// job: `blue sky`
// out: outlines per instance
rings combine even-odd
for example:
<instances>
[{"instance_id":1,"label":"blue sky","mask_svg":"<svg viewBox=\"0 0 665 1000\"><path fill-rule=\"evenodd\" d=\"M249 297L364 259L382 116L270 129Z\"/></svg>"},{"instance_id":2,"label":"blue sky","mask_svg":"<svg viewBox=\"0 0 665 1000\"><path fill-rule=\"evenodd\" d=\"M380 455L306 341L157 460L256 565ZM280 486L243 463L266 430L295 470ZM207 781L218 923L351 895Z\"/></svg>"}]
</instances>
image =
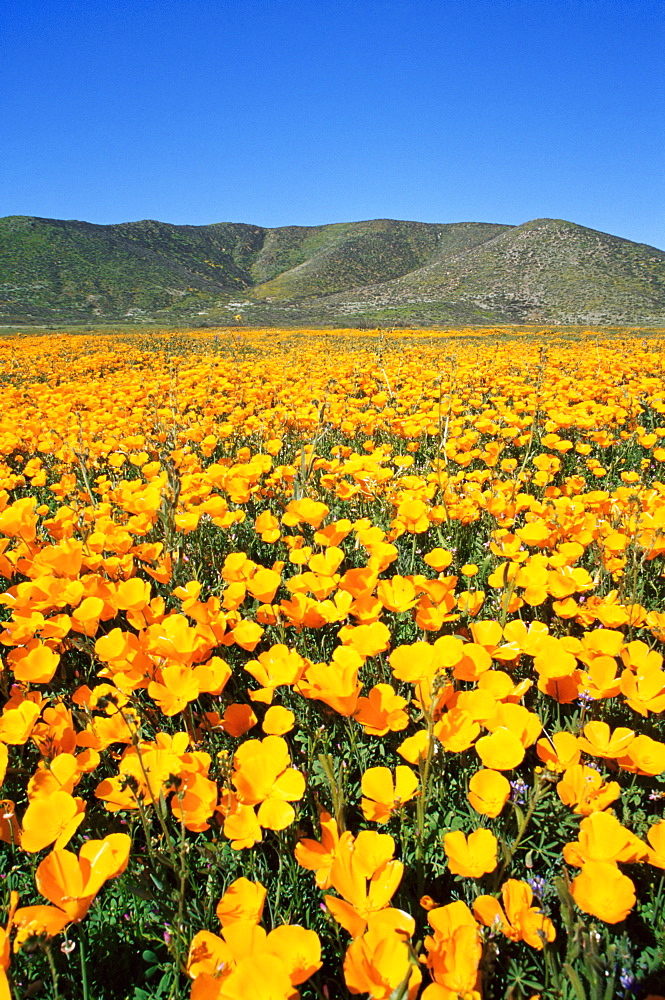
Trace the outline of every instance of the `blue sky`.
<instances>
[{"instance_id":1,"label":"blue sky","mask_svg":"<svg viewBox=\"0 0 665 1000\"><path fill-rule=\"evenodd\" d=\"M0 160L0 215L23 214L107 223L149 218L184 224L239 221L268 226L307 225L385 217L437 222L476 221L518 224L536 217L558 217L665 249L665 7L657 0L212 0L4 0L0 21L0 132L5 150Z\"/></svg>"}]
</instances>

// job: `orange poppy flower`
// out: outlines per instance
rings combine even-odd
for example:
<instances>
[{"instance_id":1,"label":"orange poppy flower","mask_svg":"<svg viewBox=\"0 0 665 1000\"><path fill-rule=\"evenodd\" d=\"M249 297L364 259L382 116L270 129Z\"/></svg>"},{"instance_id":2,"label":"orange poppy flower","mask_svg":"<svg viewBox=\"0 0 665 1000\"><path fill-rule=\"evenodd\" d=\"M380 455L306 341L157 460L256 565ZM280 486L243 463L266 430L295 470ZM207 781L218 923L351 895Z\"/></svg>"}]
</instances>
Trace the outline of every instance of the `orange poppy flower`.
<instances>
[{"instance_id":1,"label":"orange poppy flower","mask_svg":"<svg viewBox=\"0 0 665 1000\"><path fill-rule=\"evenodd\" d=\"M31 737L44 756L49 757L54 754L71 753L76 749L76 735L71 710L62 702L45 708L42 714L42 721L36 725ZM76 699L74 694L72 700Z\"/></svg>"},{"instance_id":2,"label":"orange poppy flower","mask_svg":"<svg viewBox=\"0 0 665 1000\"><path fill-rule=\"evenodd\" d=\"M230 645L234 643L249 652L253 652L263 636L264 630L261 626L250 620L242 619L233 626L230 632L225 635L222 641L226 645Z\"/></svg>"},{"instance_id":3,"label":"orange poppy flower","mask_svg":"<svg viewBox=\"0 0 665 1000\"><path fill-rule=\"evenodd\" d=\"M389 648L391 636L388 627L382 622L376 621L368 624L356 626L343 626L338 633L342 643L357 652L364 660L377 654Z\"/></svg>"},{"instance_id":4,"label":"orange poppy flower","mask_svg":"<svg viewBox=\"0 0 665 1000\"><path fill-rule=\"evenodd\" d=\"M432 908L428 913L428 921L434 933L426 937L424 943L427 954L426 963L434 982L427 987L422 996L428 1000L448 1000L452 997L463 996L476 999L475 988L477 984L478 970L482 954L482 944L477 923L469 907L462 901L456 901L445 906Z\"/></svg>"},{"instance_id":5,"label":"orange poppy flower","mask_svg":"<svg viewBox=\"0 0 665 1000\"><path fill-rule=\"evenodd\" d=\"M261 537L264 542L273 543L279 540L281 533L278 519L269 511L263 511L255 520L254 524L255 530Z\"/></svg>"},{"instance_id":6,"label":"orange poppy flower","mask_svg":"<svg viewBox=\"0 0 665 1000\"><path fill-rule=\"evenodd\" d=\"M646 718L650 712L659 713L665 711L665 672L661 669L638 670L635 674L631 669L627 669L622 672L620 680L620 689L626 700L626 704Z\"/></svg>"},{"instance_id":7,"label":"orange poppy flower","mask_svg":"<svg viewBox=\"0 0 665 1000\"><path fill-rule=\"evenodd\" d=\"M23 817L21 842L23 850L34 854L50 844L55 843L57 849L64 847L72 837L85 817L85 804L82 798L75 798L66 791L57 790L48 795L36 797L30 801Z\"/></svg>"},{"instance_id":8,"label":"orange poppy flower","mask_svg":"<svg viewBox=\"0 0 665 1000\"><path fill-rule=\"evenodd\" d=\"M276 830L285 829L293 821L295 814L290 802L301 799L305 790L305 780L302 773L291 766L291 760L286 742L281 736L268 735L262 740L249 740L240 745L234 756L234 770L232 779L240 803L246 805L259 805L257 817L261 826Z\"/></svg>"},{"instance_id":9,"label":"orange poppy flower","mask_svg":"<svg viewBox=\"0 0 665 1000\"><path fill-rule=\"evenodd\" d=\"M507 702L497 704L496 714L484 724L491 733L502 727L509 730L518 737L525 749L534 743L542 730L542 725L538 716L534 713L529 711L522 705Z\"/></svg>"},{"instance_id":10,"label":"orange poppy flower","mask_svg":"<svg viewBox=\"0 0 665 1000\"><path fill-rule=\"evenodd\" d=\"M85 598L71 614L71 626L74 631L82 633L88 636L94 636L97 631L100 618L104 611L104 602L101 598L94 596L90 596Z\"/></svg>"},{"instance_id":11,"label":"orange poppy flower","mask_svg":"<svg viewBox=\"0 0 665 1000\"><path fill-rule=\"evenodd\" d=\"M140 611L150 602L151 594L151 587L149 583L137 577L133 577L128 580L120 582L116 586L113 600L115 605L118 610L125 610Z\"/></svg>"},{"instance_id":12,"label":"orange poppy flower","mask_svg":"<svg viewBox=\"0 0 665 1000\"><path fill-rule=\"evenodd\" d=\"M371 768L363 773L361 785L363 795L361 806L365 819L383 824L389 820L393 812L401 808L403 804L415 797L418 787L418 778L412 770L404 765L398 765L395 769L394 779L389 767L380 766Z\"/></svg>"},{"instance_id":13,"label":"orange poppy flower","mask_svg":"<svg viewBox=\"0 0 665 1000\"><path fill-rule=\"evenodd\" d=\"M304 677L297 685L298 689L305 697L320 700L342 715L349 716L354 714L362 686L358 681L358 672L364 661L357 651L349 647L344 646L334 649L331 664L321 663L312 665L305 672Z\"/></svg>"},{"instance_id":14,"label":"orange poppy flower","mask_svg":"<svg viewBox=\"0 0 665 1000\"><path fill-rule=\"evenodd\" d=\"M439 668L445 669L446 668L453 669L462 663L465 656L468 644L465 644L461 639L456 636L450 635L443 635L434 642L433 647L436 653ZM492 661L488 659L488 664Z\"/></svg>"},{"instance_id":15,"label":"orange poppy flower","mask_svg":"<svg viewBox=\"0 0 665 1000\"><path fill-rule=\"evenodd\" d=\"M314 535L314 540L317 544L325 547L330 546L339 546L342 541L346 538L353 528L353 523L349 520L344 518L330 524L324 528L316 531Z\"/></svg>"},{"instance_id":16,"label":"orange poppy flower","mask_svg":"<svg viewBox=\"0 0 665 1000\"><path fill-rule=\"evenodd\" d=\"M405 1000L415 1000L422 978L419 968L411 963L409 940L415 929L415 923L411 917L396 909L387 908L370 916L364 934L349 945L344 960L344 976L346 985L353 994L365 994L378 998L388 998L406 984L406 992L402 992Z\"/></svg>"},{"instance_id":17,"label":"orange poppy flower","mask_svg":"<svg viewBox=\"0 0 665 1000\"><path fill-rule=\"evenodd\" d=\"M427 553L423 558L425 563L431 567L437 572L442 572L451 565L453 558L452 554L448 550L438 547Z\"/></svg>"},{"instance_id":18,"label":"orange poppy flower","mask_svg":"<svg viewBox=\"0 0 665 1000\"><path fill-rule=\"evenodd\" d=\"M581 867L588 862L636 862L646 860L647 848L635 835L621 825L612 813L596 811L582 820L577 841L565 845L563 849L564 860L571 865Z\"/></svg>"},{"instance_id":19,"label":"orange poppy flower","mask_svg":"<svg viewBox=\"0 0 665 1000\"><path fill-rule=\"evenodd\" d=\"M321 946L317 934L313 931L297 925L282 924L268 933L266 940L266 948L268 953L279 959L286 968L292 987L302 984L313 975L321 966ZM289 998L294 995L291 991Z\"/></svg>"},{"instance_id":20,"label":"orange poppy flower","mask_svg":"<svg viewBox=\"0 0 665 1000\"><path fill-rule=\"evenodd\" d=\"M578 744L578 739L574 734L564 731L554 732L551 737L539 739L536 746L538 756L550 771L561 773L571 766L579 763L581 755L581 750Z\"/></svg>"},{"instance_id":21,"label":"orange poppy flower","mask_svg":"<svg viewBox=\"0 0 665 1000\"><path fill-rule=\"evenodd\" d=\"M303 867L315 872L315 880L317 885L321 890L330 887L330 872L339 840L337 824L328 812L322 811L320 815L321 837L321 842L306 838L299 840L294 851L297 862Z\"/></svg>"},{"instance_id":22,"label":"orange poppy flower","mask_svg":"<svg viewBox=\"0 0 665 1000\"><path fill-rule=\"evenodd\" d=\"M180 780L177 791L171 801L171 808L174 816L183 823L186 829L195 832L201 832L209 829L208 819L214 814L218 797L218 792L216 783L209 779L202 773L194 771L187 771L182 769L179 776Z\"/></svg>"},{"instance_id":23,"label":"orange poppy flower","mask_svg":"<svg viewBox=\"0 0 665 1000\"><path fill-rule=\"evenodd\" d=\"M344 560L345 554L343 550L336 546L331 545L326 548L325 553L312 555L308 562L308 566L313 573L320 576L332 578Z\"/></svg>"},{"instance_id":24,"label":"orange poppy flower","mask_svg":"<svg viewBox=\"0 0 665 1000\"><path fill-rule=\"evenodd\" d=\"M480 732L480 726L470 713L459 708L452 708L443 715L440 721L435 724L434 733L446 751L459 753L469 748Z\"/></svg>"},{"instance_id":25,"label":"orange poppy flower","mask_svg":"<svg viewBox=\"0 0 665 1000\"><path fill-rule=\"evenodd\" d=\"M259 655L257 659L251 660L244 665L244 669L254 677L261 686L259 690L250 692L250 700L271 703L276 688L283 685L293 685L301 678L306 665L305 661L295 649L290 648L283 644L277 644Z\"/></svg>"},{"instance_id":26,"label":"orange poppy flower","mask_svg":"<svg viewBox=\"0 0 665 1000\"><path fill-rule=\"evenodd\" d=\"M425 642L417 642L409 645L398 645L391 653L389 657L393 675L396 679L413 683L419 683L425 681L431 681L437 673L443 669L444 665L435 646Z\"/></svg>"},{"instance_id":27,"label":"orange poppy flower","mask_svg":"<svg viewBox=\"0 0 665 1000\"><path fill-rule=\"evenodd\" d=\"M483 673L478 680L477 689L489 692L497 701L518 702L532 686L533 682L527 678L515 684L509 674L503 671L492 669Z\"/></svg>"},{"instance_id":28,"label":"orange poppy flower","mask_svg":"<svg viewBox=\"0 0 665 1000\"><path fill-rule=\"evenodd\" d=\"M557 793L562 802L567 805L572 806L575 813L586 816L596 811L605 809L620 796L620 787L616 781L604 782L600 774L593 768L580 764L573 764L567 768L557 786Z\"/></svg>"},{"instance_id":29,"label":"orange poppy flower","mask_svg":"<svg viewBox=\"0 0 665 1000\"><path fill-rule=\"evenodd\" d=\"M273 735L282 736L289 732L293 729L295 722L295 715L292 711L281 706L274 705L267 710L262 723L261 727L264 733L268 735Z\"/></svg>"},{"instance_id":30,"label":"orange poppy flower","mask_svg":"<svg viewBox=\"0 0 665 1000\"><path fill-rule=\"evenodd\" d=\"M15 804L12 800L4 799L0 801L0 841L13 845L20 845L22 835L17 821Z\"/></svg>"},{"instance_id":31,"label":"orange poppy flower","mask_svg":"<svg viewBox=\"0 0 665 1000\"><path fill-rule=\"evenodd\" d=\"M196 665L193 669L193 675L200 693L209 693L215 695L221 694L231 676L231 668L220 656L214 656L205 663Z\"/></svg>"},{"instance_id":32,"label":"orange poppy flower","mask_svg":"<svg viewBox=\"0 0 665 1000\"><path fill-rule=\"evenodd\" d=\"M0 515L0 533L10 538L19 536L25 542L30 543L35 541L36 535L37 518L34 511L37 502L34 497L25 497L19 499L4 509Z\"/></svg>"},{"instance_id":33,"label":"orange poppy flower","mask_svg":"<svg viewBox=\"0 0 665 1000\"><path fill-rule=\"evenodd\" d=\"M373 735L382 736L391 731L399 731L408 727L409 718L405 711L407 700L396 694L391 685L381 683L375 685L370 691L368 697L359 697L354 715L355 719L363 726L366 733Z\"/></svg>"},{"instance_id":34,"label":"orange poppy flower","mask_svg":"<svg viewBox=\"0 0 665 1000\"><path fill-rule=\"evenodd\" d=\"M582 865L581 873L572 881L571 893L580 909L608 923L617 923L624 920L636 903L635 886L631 879L621 873L616 865L609 862L589 861Z\"/></svg>"},{"instance_id":35,"label":"orange poppy flower","mask_svg":"<svg viewBox=\"0 0 665 1000\"><path fill-rule=\"evenodd\" d=\"M244 1000L250 996L256 1000L291 1000L294 994L294 986L301 984L320 968L320 943L315 932L296 926L286 925L276 928L268 934L254 923L240 920L226 925L222 931L222 937L203 931L198 932L191 942L187 966L188 973L195 981L191 996L208 1000Z\"/></svg>"},{"instance_id":36,"label":"orange poppy flower","mask_svg":"<svg viewBox=\"0 0 665 1000\"><path fill-rule=\"evenodd\" d=\"M545 944L554 940L556 933L552 922L538 907L532 906L533 892L528 883L509 878L503 885L501 891L503 902L503 909L496 897L485 895L478 897L473 904L473 912L479 922L489 927L495 926L510 939L514 941L523 940L533 948L541 950Z\"/></svg>"},{"instance_id":37,"label":"orange poppy flower","mask_svg":"<svg viewBox=\"0 0 665 1000\"><path fill-rule=\"evenodd\" d=\"M372 831L362 831L355 840L350 832L346 832L340 837L330 871L330 883L343 898L324 896L327 907L335 919L355 938L364 933L370 915L387 907L402 878L404 864L393 859L395 842L389 835L376 833Z\"/></svg>"},{"instance_id":38,"label":"orange poppy flower","mask_svg":"<svg viewBox=\"0 0 665 1000\"><path fill-rule=\"evenodd\" d=\"M260 923L262 916L266 894L266 890L261 883L249 881L246 877L241 877L230 884L219 901L215 912L223 927L238 921L247 921L254 924Z\"/></svg>"},{"instance_id":39,"label":"orange poppy flower","mask_svg":"<svg viewBox=\"0 0 665 1000\"><path fill-rule=\"evenodd\" d=\"M66 752L58 755L49 762L40 761L37 770L28 783L28 796L29 800L39 797L48 797L55 791L61 790L71 794L80 780L80 774L77 757Z\"/></svg>"},{"instance_id":40,"label":"orange poppy flower","mask_svg":"<svg viewBox=\"0 0 665 1000\"><path fill-rule=\"evenodd\" d=\"M407 499L399 503L397 510L397 515L395 522L401 530L405 530L411 533L422 533L427 531L430 525L428 516L429 510L429 506L423 501L419 499Z\"/></svg>"},{"instance_id":41,"label":"orange poppy flower","mask_svg":"<svg viewBox=\"0 0 665 1000\"><path fill-rule=\"evenodd\" d=\"M478 680L487 671L491 668L492 661L490 656L482 646L471 643L466 643L463 648L463 654L462 658L453 669L453 677L459 680L463 680L473 682Z\"/></svg>"},{"instance_id":42,"label":"orange poppy flower","mask_svg":"<svg viewBox=\"0 0 665 1000\"><path fill-rule=\"evenodd\" d=\"M299 500L294 500L289 503L286 508L286 512L282 519L282 523L287 526L291 527L301 523L307 524L314 528L318 529L322 522L329 512L329 508L322 502L311 500L307 498Z\"/></svg>"},{"instance_id":43,"label":"orange poppy flower","mask_svg":"<svg viewBox=\"0 0 665 1000\"><path fill-rule=\"evenodd\" d=\"M525 755L525 748L518 736L510 729L503 727L496 729L491 735L485 736L476 742L475 748L484 766L490 769L502 771L511 770L521 764Z\"/></svg>"},{"instance_id":44,"label":"orange poppy flower","mask_svg":"<svg viewBox=\"0 0 665 1000\"><path fill-rule=\"evenodd\" d=\"M380 580L377 589L377 596L382 605L388 610L398 613L410 610L416 603L416 590L410 579L394 575L390 580Z\"/></svg>"},{"instance_id":45,"label":"orange poppy flower","mask_svg":"<svg viewBox=\"0 0 665 1000\"><path fill-rule=\"evenodd\" d=\"M233 703L226 708L222 717L221 724L224 730L233 737L238 738L250 730L258 721L256 716L251 707L247 704Z\"/></svg>"},{"instance_id":46,"label":"orange poppy flower","mask_svg":"<svg viewBox=\"0 0 665 1000\"><path fill-rule=\"evenodd\" d=\"M271 603L281 583L281 574L269 569L261 568L246 582L247 590L261 603Z\"/></svg>"},{"instance_id":47,"label":"orange poppy flower","mask_svg":"<svg viewBox=\"0 0 665 1000\"><path fill-rule=\"evenodd\" d=\"M583 730L584 736L579 738L579 745L582 750L594 756L610 759L615 759L624 755L635 737L635 731L624 727L619 727L612 732L608 724L600 721L587 723Z\"/></svg>"},{"instance_id":48,"label":"orange poppy flower","mask_svg":"<svg viewBox=\"0 0 665 1000\"><path fill-rule=\"evenodd\" d=\"M71 922L70 916L58 907L46 905L37 905L18 908L14 914L13 926L16 931L13 948L16 953L30 938L43 936L52 937L59 933ZM3 995L0 988L0 1000L12 1000L9 991Z\"/></svg>"},{"instance_id":49,"label":"orange poppy flower","mask_svg":"<svg viewBox=\"0 0 665 1000\"><path fill-rule=\"evenodd\" d=\"M148 694L157 704L164 715L171 717L183 711L185 707L199 696L199 687L192 668L184 664L173 664L173 665L162 668L158 675L162 681L151 681L148 685Z\"/></svg>"},{"instance_id":50,"label":"orange poppy flower","mask_svg":"<svg viewBox=\"0 0 665 1000\"><path fill-rule=\"evenodd\" d=\"M494 871L497 865L497 849L498 843L494 834L489 830L480 828L471 833L468 838L459 830L446 833L443 838L443 845L448 861L448 867L452 874L461 875L467 877L478 878L487 873Z\"/></svg>"},{"instance_id":51,"label":"orange poppy flower","mask_svg":"<svg viewBox=\"0 0 665 1000\"><path fill-rule=\"evenodd\" d=\"M623 769L635 773L652 776L660 775L665 769L665 744L653 739L645 734L640 734L629 744L626 756L618 758L618 764Z\"/></svg>"},{"instance_id":52,"label":"orange poppy flower","mask_svg":"<svg viewBox=\"0 0 665 1000\"><path fill-rule=\"evenodd\" d=\"M224 835L229 839L231 848L237 850L253 848L254 844L261 841L263 836L262 828L252 807L240 803L234 799L230 807L225 813L223 828Z\"/></svg>"},{"instance_id":53,"label":"orange poppy flower","mask_svg":"<svg viewBox=\"0 0 665 1000\"><path fill-rule=\"evenodd\" d=\"M418 764L419 760L424 760L427 756L429 747L430 737L426 729L421 729L412 736L407 738L397 747L397 751L403 759L414 765Z\"/></svg>"},{"instance_id":54,"label":"orange poppy flower","mask_svg":"<svg viewBox=\"0 0 665 1000\"><path fill-rule=\"evenodd\" d=\"M499 815L509 798L511 789L508 779L497 771L485 768L474 773L469 782L468 798L472 807L481 814L494 818Z\"/></svg>"},{"instance_id":55,"label":"orange poppy flower","mask_svg":"<svg viewBox=\"0 0 665 1000\"><path fill-rule=\"evenodd\" d=\"M18 681L43 684L51 681L60 662L60 656L47 645L35 639L23 649L15 649L8 655L7 659L12 668L14 675Z\"/></svg>"},{"instance_id":56,"label":"orange poppy flower","mask_svg":"<svg viewBox=\"0 0 665 1000\"><path fill-rule=\"evenodd\" d=\"M457 604L460 611L464 614L471 616L477 615L481 610L485 601L485 594L483 590L473 591L461 591L457 596Z\"/></svg>"},{"instance_id":57,"label":"orange poppy flower","mask_svg":"<svg viewBox=\"0 0 665 1000\"><path fill-rule=\"evenodd\" d=\"M104 882L121 874L127 866L132 841L127 834L112 834L101 840L88 840L80 849L78 858L69 851L54 849L38 866L35 877L37 887L40 893L66 914L70 921L81 921Z\"/></svg>"},{"instance_id":58,"label":"orange poppy flower","mask_svg":"<svg viewBox=\"0 0 665 1000\"><path fill-rule=\"evenodd\" d=\"M661 820L651 826L647 834L647 839L650 846L648 850L648 860L649 864L665 870L665 820Z\"/></svg>"}]
</instances>

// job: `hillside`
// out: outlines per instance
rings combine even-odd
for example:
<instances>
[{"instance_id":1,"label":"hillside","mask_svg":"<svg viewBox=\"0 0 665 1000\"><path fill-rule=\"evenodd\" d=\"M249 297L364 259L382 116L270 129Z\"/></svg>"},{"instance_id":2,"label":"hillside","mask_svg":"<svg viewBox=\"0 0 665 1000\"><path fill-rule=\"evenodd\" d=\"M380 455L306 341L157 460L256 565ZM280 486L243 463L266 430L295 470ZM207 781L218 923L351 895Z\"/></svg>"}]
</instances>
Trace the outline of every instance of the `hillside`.
<instances>
[{"instance_id":1,"label":"hillside","mask_svg":"<svg viewBox=\"0 0 665 1000\"><path fill-rule=\"evenodd\" d=\"M476 223L439 224L381 220L308 227L265 228L232 222L201 226L178 226L149 220L106 226L81 222L14 216L0 219L0 323L89 323L148 320L170 323L226 324L239 312L244 322L265 325L427 325L509 323L665 325L665 252L561 220L539 219L517 226Z\"/></svg>"},{"instance_id":2,"label":"hillside","mask_svg":"<svg viewBox=\"0 0 665 1000\"><path fill-rule=\"evenodd\" d=\"M589 229L561 220L541 219L508 229L473 247L451 251L394 280L368 285L349 294L323 298L316 307L347 316L399 315L404 311L430 322L488 322L588 324L661 323L665 320L665 253L661 250Z\"/></svg>"},{"instance_id":3,"label":"hillside","mask_svg":"<svg viewBox=\"0 0 665 1000\"><path fill-rule=\"evenodd\" d=\"M269 231L264 248L253 272L261 283L252 292L253 297L274 301L319 297L405 276L452 250L466 250L504 231L511 227L470 223L441 225L384 220L325 226L314 230L286 228ZM294 246L292 254L288 255L281 250L287 246ZM263 260L273 264L270 270L263 271Z\"/></svg>"},{"instance_id":4,"label":"hillside","mask_svg":"<svg viewBox=\"0 0 665 1000\"><path fill-rule=\"evenodd\" d=\"M252 226L224 224L201 227L177 226L151 221L105 226L80 222L8 216L0 221L0 316L8 319L77 321L97 317L119 318L124 316L151 314L177 307L182 302L227 295L253 285L248 270L263 242L263 230Z\"/></svg>"}]
</instances>

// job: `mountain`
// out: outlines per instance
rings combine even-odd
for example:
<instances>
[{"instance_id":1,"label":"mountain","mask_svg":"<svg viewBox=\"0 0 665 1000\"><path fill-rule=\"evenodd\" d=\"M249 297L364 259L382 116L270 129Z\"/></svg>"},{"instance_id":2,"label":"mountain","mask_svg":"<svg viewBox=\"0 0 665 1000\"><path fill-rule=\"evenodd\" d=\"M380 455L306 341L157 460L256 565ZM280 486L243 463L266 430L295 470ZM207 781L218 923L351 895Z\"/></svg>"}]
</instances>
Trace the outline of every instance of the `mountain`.
<instances>
[{"instance_id":1,"label":"mountain","mask_svg":"<svg viewBox=\"0 0 665 1000\"><path fill-rule=\"evenodd\" d=\"M105 226L83 222L12 216L0 220L0 324L60 324L155 320L162 323L227 324L239 313L244 323L262 325L482 325L504 323L615 325L665 325L665 251L559 220L537 219L518 226L477 223L438 224L384 220L272 229L237 223L179 226L149 220Z\"/></svg>"}]
</instances>

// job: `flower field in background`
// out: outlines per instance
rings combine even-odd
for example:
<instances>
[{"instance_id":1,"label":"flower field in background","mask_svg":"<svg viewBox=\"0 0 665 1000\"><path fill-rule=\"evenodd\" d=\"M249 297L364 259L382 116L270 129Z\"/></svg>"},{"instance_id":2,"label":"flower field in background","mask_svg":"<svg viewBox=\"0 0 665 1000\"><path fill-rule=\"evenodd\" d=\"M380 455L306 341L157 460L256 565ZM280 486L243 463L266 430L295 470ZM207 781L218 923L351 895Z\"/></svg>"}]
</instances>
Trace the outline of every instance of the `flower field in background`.
<instances>
[{"instance_id":1,"label":"flower field in background","mask_svg":"<svg viewBox=\"0 0 665 1000\"><path fill-rule=\"evenodd\" d=\"M382 1000L603 1000L665 996L665 580L665 335L643 331L530 333L510 329L479 332L216 331L19 335L0 339L0 654L2 658L0 865L4 911L0 933L0 997L90 1000L343 1000L354 995Z\"/></svg>"}]
</instances>

